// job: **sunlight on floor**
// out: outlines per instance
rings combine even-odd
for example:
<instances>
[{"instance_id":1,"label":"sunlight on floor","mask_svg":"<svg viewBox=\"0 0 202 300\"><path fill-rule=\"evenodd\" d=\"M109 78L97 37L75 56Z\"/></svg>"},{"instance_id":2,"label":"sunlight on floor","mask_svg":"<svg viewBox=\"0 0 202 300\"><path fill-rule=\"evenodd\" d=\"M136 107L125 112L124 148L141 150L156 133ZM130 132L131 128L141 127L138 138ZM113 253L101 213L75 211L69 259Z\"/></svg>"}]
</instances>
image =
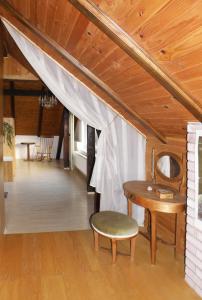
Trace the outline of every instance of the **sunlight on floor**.
<instances>
[{"instance_id":1,"label":"sunlight on floor","mask_svg":"<svg viewBox=\"0 0 202 300\"><path fill-rule=\"evenodd\" d=\"M6 226L5 233L20 233L39 232L60 231L89 229L89 217L93 211L93 195L88 195L86 191L86 183L84 178L77 171L67 171L62 168L62 164L56 161L49 162L45 161L39 162L35 162L17 161L16 173L14 182L9 183L5 183L5 191L9 191L5 202L6 206Z\"/></svg>"}]
</instances>

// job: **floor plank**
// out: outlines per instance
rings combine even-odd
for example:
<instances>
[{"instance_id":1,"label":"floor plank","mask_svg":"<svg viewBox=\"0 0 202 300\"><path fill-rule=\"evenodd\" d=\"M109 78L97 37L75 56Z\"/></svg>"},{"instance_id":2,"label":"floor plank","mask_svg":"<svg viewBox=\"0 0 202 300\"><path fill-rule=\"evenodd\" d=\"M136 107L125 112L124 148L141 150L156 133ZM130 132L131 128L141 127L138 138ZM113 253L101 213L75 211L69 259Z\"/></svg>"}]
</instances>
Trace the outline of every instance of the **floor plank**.
<instances>
[{"instance_id":1,"label":"floor plank","mask_svg":"<svg viewBox=\"0 0 202 300\"><path fill-rule=\"evenodd\" d=\"M62 164L56 161L49 162L45 161L40 162L36 162L17 161L16 175L14 182L5 183L5 191L9 191L6 200L6 226L5 233L22 233L76 230L89 229L89 217L93 211L93 195L88 195L86 191L86 183L84 178L78 172L65 170L62 168Z\"/></svg>"},{"instance_id":2,"label":"floor plank","mask_svg":"<svg viewBox=\"0 0 202 300\"><path fill-rule=\"evenodd\" d=\"M105 249L110 247L108 239L101 238L101 247L99 251L95 252L93 246L93 235L91 230L83 231L28 234L8 235L0 236L0 300L20 300L24 299L43 300L73 300L116 300L134 299L143 300L177 300L181 299L186 300L198 300L200 299L184 280L184 270L183 259L175 260L173 253L173 249L159 243L157 258L157 265L154 266L150 264L149 244L142 236L138 236L136 248L135 259L132 263L129 256L129 241L118 241L118 251L125 255L118 254L116 264L112 265L111 252Z\"/></svg>"}]
</instances>

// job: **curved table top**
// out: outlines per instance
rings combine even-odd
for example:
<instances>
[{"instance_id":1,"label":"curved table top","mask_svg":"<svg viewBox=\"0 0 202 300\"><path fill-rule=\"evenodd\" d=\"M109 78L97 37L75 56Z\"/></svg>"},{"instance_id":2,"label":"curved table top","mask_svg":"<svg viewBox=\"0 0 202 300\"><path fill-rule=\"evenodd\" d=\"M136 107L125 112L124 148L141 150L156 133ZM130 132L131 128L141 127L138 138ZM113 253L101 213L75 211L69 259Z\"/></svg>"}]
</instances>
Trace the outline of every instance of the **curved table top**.
<instances>
[{"instance_id":1,"label":"curved table top","mask_svg":"<svg viewBox=\"0 0 202 300\"><path fill-rule=\"evenodd\" d=\"M161 212L172 213L176 213L181 212L185 210L186 199L185 196L180 195L178 191L173 189L173 188L163 185L159 184L153 184L152 182L148 181L128 181L123 184L124 193L126 197L136 204L137 204L144 207L150 209L148 210L153 210ZM172 199L161 199L157 191L159 189L164 189L172 191L174 195ZM147 190L148 186L152 187L152 191Z\"/></svg>"}]
</instances>

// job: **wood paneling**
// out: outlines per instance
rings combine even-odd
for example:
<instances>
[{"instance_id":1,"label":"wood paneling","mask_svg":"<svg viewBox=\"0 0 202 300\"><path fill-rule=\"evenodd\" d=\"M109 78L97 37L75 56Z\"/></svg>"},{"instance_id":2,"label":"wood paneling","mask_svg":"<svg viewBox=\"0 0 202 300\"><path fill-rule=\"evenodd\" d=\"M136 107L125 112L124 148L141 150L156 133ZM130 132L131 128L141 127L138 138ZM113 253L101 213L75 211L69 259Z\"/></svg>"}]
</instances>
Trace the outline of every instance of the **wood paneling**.
<instances>
[{"instance_id":1,"label":"wood paneling","mask_svg":"<svg viewBox=\"0 0 202 300\"><path fill-rule=\"evenodd\" d=\"M199 100L199 105L202 106L201 97L202 94L195 94L195 89L188 86L185 80L181 79L178 75L180 71L186 74L190 79L197 80L201 77L198 73L193 77L187 69L192 67L197 69L202 59L202 48L201 43L202 29L201 25L202 19L202 4L200 0L196 1L184 1L172 0L144 1L137 1L135 4L128 0L116 2L117 1L101 1L99 7L105 12L131 36L140 45L167 71L168 71L177 82L182 85L185 90L190 91L196 101ZM96 0L92 1L97 4Z\"/></svg>"},{"instance_id":2,"label":"wood paneling","mask_svg":"<svg viewBox=\"0 0 202 300\"><path fill-rule=\"evenodd\" d=\"M43 85L41 81L37 80L16 80L14 81L15 89L20 90L41 91ZM10 80L5 80L4 78L3 83L4 90L9 89L10 84Z\"/></svg>"},{"instance_id":3,"label":"wood paneling","mask_svg":"<svg viewBox=\"0 0 202 300\"><path fill-rule=\"evenodd\" d=\"M4 175L4 182L12 182L13 180L13 162L11 161L4 161L3 163L4 169L3 167Z\"/></svg>"},{"instance_id":4,"label":"wood paneling","mask_svg":"<svg viewBox=\"0 0 202 300\"><path fill-rule=\"evenodd\" d=\"M16 134L21 135L38 135L38 119L40 111L39 101L38 97L26 96L15 96L15 101L14 101L16 113ZM59 135L59 125L63 107L59 102L56 107L49 109L44 109L43 121L41 125L41 135ZM20 93L20 91L26 92L32 94L32 92L36 92L40 94L43 84L40 80L15 80L14 85L15 89ZM10 100L10 96L4 96L4 117L12 117L12 113ZM8 90L10 86L10 80L4 80L4 90Z\"/></svg>"},{"instance_id":5,"label":"wood paneling","mask_svg":"<svg viewBox=\"0 0 202 300\"><path fill-rule=\"evenodd\" d=\"M52 135L59 135L60 130L60 126L61 118L63 111L63 104L62 106L59 102L55 107L48 109L44 109L42 126L41 133L43 135L51 136Z\"/></svg>"},{"instance_id":6,"label":"wood paneling","mask_svg":"<svg viewBox=\"0 0 202 300\"><path fill-rule=\"evenodd\" d=\"M141 117L158 132L163 136L185 136L186 132L186 125L187 121L194 121L195 119L188 110L182 107L168 92L120 49L103 33L85 18L80 16L79 12L67 2L57 2L50 0L45 3L41 1L36 1L35 6L33 4L32 9L36 9L36 16L34 19L29 12L31 7L29 2L16 1L10 1L11 5L29 21L33 25L49 38L58 42L59 46L68 51L84 66L86 67L114 92L120 99L124 105L123 109L107 95L81 74L69 65L60 56L59 61L98 94L115 109L119 111L128 121L136 125L132 116L129 112L130 109L135 112ZM176 30L180 31L180 35L184 35L184 42L186 41L188 29L181 30L184 24L191 30L187 24L191 21L187 17L186 12L189 8L193 19L197 8L199 13L200 1L193 2L187 1L184 9L182 2L174 1L164 1L156 0L151 3L142 0L135 3L120 1L96 1L96 4L102 9L139 43L142 48L147 50L152 59L156 60L160 66L166 70L171 75L169 66L176 70L177 62L170 62L167 60L165 64L161 61L146 47L147 43L140 42L137 38L137 31L141 35L141 27L149 22L153 26L152 19L157 19L154 25L153 38L158 35L157 43L161 44L161 31L165 27L173 26L171 21L162 24L157 17L160 14L164 14L172 20L172 12L175 6L179 14L179 26L176 26ZM185 83L179 80L179 86L191 95L197 106L198 104L201 108L201 98L195 96L200 94L200 89L195 91L194 96L191 90L186 88ZM199 23L200 17L200 13L194 24L194 36L200 40L200 35L196 33L200 30ZM44 44L42 48L55 57L58 56ZM142 114L139 109L145 106L149 106L148 114ZM197 43L190 41L190 49L197 51ZM44 17L41 17L39 11L43 5ZM144 40L150 37L149 33L139 39ZM160 54L165 55L164 50L161 45ZM34 40L41 46L39 39L35 37ZM2 11L12 22L12 17ZM19 28L22 26L15 19L15 22ZM167 8L170 12L167 16L166 13ZM179 107L181 113L177 115ZM157 109L159 113L158 117L156 114ZM53 13L53 7L55 7L55 13ZM70 18L73 22L67 22ZM28 30L22 30L27 34ZM34 37L28 33L29 37ZM63 10L60 8L63 4ZM79 24L83 23L83 27Z\"/></svg>"},{"instance_id":7,"label":"wood paneling","mask_svg":"<svg viewBox=\"0 0 202 300\"><path fill-rule=\"evenodd\" d=\"M16 126L16 135L37 135L38 129L39 106L39 102L38 97L31 97L15 96L15 110L16 116L15 120ZM41 135L59 135L59 131L60 123L63 107L59 102L57 106L49 109L44 109L42 126L41 127ZM4 97L4 117L11 117L11 113L10 100L9 96Z\"/></svg>"},{"instance_id":8,"label":"wood paneling","mask_svg":"<svg viewBox=\"0 0 202 300\"><path fill-rule=\"evenodd\" d=\"M25 72L30 77L32 73L35 76L34 79L38 78L38 76L26 59L12 38L7 31L3 30L3 35L4 43L5 43L8 54L8 57L12 56L15 60L13 60L14 59L9 60L9 70L14 69L16 74L16 64L15 59L17 62L17 68L19 71L17 72L18 76L21 76L22 78L22 72L24 77L26 78L24 75ZM22 67L18 65L19 62L25 69L27 69L30 73L30 74L26 71L22 69Z\"/></svg>"},{"instance_id":9,"label":"wood paneling","mask_svg":"<svg viewBox=\"0 0 202 300\"><path fill-rule=\"evenodd\" d=\"M5 58L4 59L4 64L3 77L4 79L15 80L38 80L38 79L17 61L13 57L9 56Z\"/></svg>"},{"instance_id":10,"label":"wood paneling","mask_svg":"<svg viewBox=\"0 0 202 300\"><path fill-rule=\"evenodd\" d=\"M161 179L155 172L155 179L157 183L166 184L164 185L170 186L178 190L181 189L181 193L184 194L186 193L186 144L184 140L174 140L176 141L171 140L167 145L159 144L157 140L153 139L149 139L147 142L146 155L146 176L147 180L152 180L152 159L153 161L152 149L154 149L154 161L156 156L161 152L170 152L178 156L182 161L182 172L184 177L181 182L172 182L165 180ZM158 213L157 220L157 227L158 235L165 240L169 242L174 242L175 222L175 215L169 215L161 213ZM184 254L185 244L185 215L181 223L182 238L180 242L181 250ZM146 218L145 226L147 226L148 219ZM155 160L154 163L155 165Z\"/></svg>"},{"instance_id":11,"label":"wood paneling","mask_svg":"<svg viewBox=\"0 0 202 300\"><path fill-rule=\"evenodd\" d=\"M24 24L28 28L31 30L31 33L35 33L42 41L42 45L40 45L43 49L44 42L52 49L56 52L61 56L67 60L68 64L68 70L75 75L84 82L83 73L90 81L90 88L99 87L95 91L99 96L101 91L101 96L103 99L103 91L104 93L104 99L110 97L107 103L110 104L113 100L113 108L120 113L124 117L126 118L125 114L130 118L132 123L140 130L144 132L145 130L149 135L150 131L153 135L158 137L161 141L165 142L165 139L163 135L159 133L156 129L152 127L151 123L147 123L147 121L142 119L135 111L130 109L127 105L124 104L118 94L117 94L108 86L78 61L73 58L68 52L54 41L41 32L30 23L24 18L17 13L9 5L9 9L20 21L20 25ZM72 70L72 66L74 66L76 70ZM78 69L82 73L78 75ZM59 64L61 61L59 58ZM44 50L47 51L47 48ZM35 35L34 41L36 37ZM67 63L65 66L67 67Z\"/></svg>"},{"instance_id":12,"label":"wood paneling","mask_svg":"<svg viewBox=\"0 0 202 300\"><path fill-rule=\"evenodd\" d=\"M3 49L2 30L2 26L0 26L0 235L3 233L4 229L5 217L4 198L3 173L3 135L2 131L3 113Z\"/></svg>"},{"instance_id":13,"label":"wood paneling","mask_svg":"<svg viewBox=\"0 0 202 300\"><path fill-rule=\"evenodd\" d=\"M38 99L34 97L22 97L16 96L15 99L16 121L15 119L16 131L16 135L36 135L37 131L37 124L39 111L38 107L39 107Z\"/></svg>"},{"instance_id":14,"label":"wood paneling","mask_svg":"<svg viewBox=\"0 0 202 300\"><path fill-rule=\"evenodd\" d=\"M200 121L202 121L202 110L192 99L168 74L160 68L157 62L153 62L149 55L125 32L124 32L122 28L106 15L96 6L92 3L81 0L68 0L100 29L114 42L122 49L136 62L164 87L167 91L171 93L175 98L178 101L187 109Z\"/></svg>"}]
</instances>

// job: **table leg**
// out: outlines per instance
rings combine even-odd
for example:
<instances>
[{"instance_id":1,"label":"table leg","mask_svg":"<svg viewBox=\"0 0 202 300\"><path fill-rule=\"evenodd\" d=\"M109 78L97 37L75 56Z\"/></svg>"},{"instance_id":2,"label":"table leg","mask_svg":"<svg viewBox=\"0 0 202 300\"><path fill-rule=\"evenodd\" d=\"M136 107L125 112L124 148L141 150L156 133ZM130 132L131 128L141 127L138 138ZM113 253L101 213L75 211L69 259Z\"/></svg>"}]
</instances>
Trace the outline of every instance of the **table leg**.
<instances>
[{"instance_id":1,"label":"table leg","mask_svg":"<svg viewBox=\"0 0 202 300\"><path fill-rule=\"evenodd\" d=\"M157 229L156 224L156 211L150 211L151 213L151 242L150 240L151 246L151 263L154 264L156 263L156 233Z\"/></svg>"},{"instance_id":2,"label":"table leg","mask_svg":"<svg viewBox=\"0 0 202 300\"><path fill-rule=\"evenodd\" d=\"M132 217L132 200L131 202L129 198L128 200L128 216Z\"/></svg>"},{"instance_id":3,"label":"table leg","mask_svg":"<svg viewBox=\"0 0 202 300\"><path fill-rule=\"evenodd\" d=\"M133 262L134 258L135 250L135 245L137 236L133 237L132 237L130 241L130 251L131 259Z\"/></svg>"},{"instance_id":4,"label":"table leg","mask_svg":"<svg viewBox=\"0 0 202 300\"><path fill-rule=\"evenodd\" d=\"M27 159L29 162L30 158L30 151L29 144L27 144Z\"/></svg>"},{"instance_id":5,"label":"table leg","mask_svg":"<svg viewBox=\"0 0 202 300\"><path fill-rule=\"evenodd\" d=\"M175 258L177 258L177 257L180 252L180 248L181 234L181 218L183 214L184 213L177 213L176 216L176 221L175 236Z\"/></svg>"},{"instance_id":6,"label":"table leg","mask_svg":"<svg viewBox=\"0 0 202 300\"><path fill-rule=\"evenodd\" d=\"M112 262L115 263L116 261L116 256L117 248L117 244L116 239L112 239Z\"/></svg>"},{"instance_id":7,"label":"table leg","mask_svg":"<svg viewBox=\"0 0 202 300\"><path fill-rule=\"evenodd\" d=\"M100 250L99 249L99 235L95 230L93 231L94 235L94 246L96 251Z\"/></svg>"},{"instance_id":8,"label":"table leg","mask_svg":"<svg viewBox=\"0 0 202 300\"><path fill-rule=\"evenodd\" d=\"M149 239L151 240L151 211L150 213L149 209L147 209L147 220L148 222L147 227L147 231Z\"/></svg>"}]
</instances>

